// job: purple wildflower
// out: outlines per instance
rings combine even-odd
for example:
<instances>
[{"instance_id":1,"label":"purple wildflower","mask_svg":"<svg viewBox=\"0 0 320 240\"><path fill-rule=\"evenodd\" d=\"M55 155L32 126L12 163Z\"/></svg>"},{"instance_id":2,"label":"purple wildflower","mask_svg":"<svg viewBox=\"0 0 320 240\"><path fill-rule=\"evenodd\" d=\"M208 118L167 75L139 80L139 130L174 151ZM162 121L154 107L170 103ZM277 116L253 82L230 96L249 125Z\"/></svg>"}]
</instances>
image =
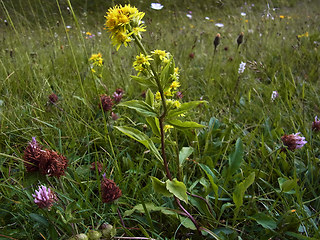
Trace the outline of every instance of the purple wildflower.
<instances>
[{"instance_id":1,"label":"purple wildflower","mask_svg":"<svg viewBox=\"0 0 320 240\"><path fill-rule=\"evenodd\" d=\"M52 206L53 206L53 203L57 201L57 196L51 190L51 189L43 185L39 186L38 192L36 189L35 194L33 194L31 195L35 198L34 201L38 206L40 208L48 208L49 211Z\"/></svg>"},{"instance_id":2,"label":"purple wildflower","mask_svg":"<svg viewBox=\"0 0 320 240\"><path fill-rule=\"evenodd\" d=\"M184 95L183 96L182 92L178 91L176 94L177 98L182 99Z\"/></svg>"},{"instance_id":3,"label":"purple wildflower","mask_svg":"<svg viewBox=\"0 0 320 240\"><path fill-rule=\"evenodd\" d=\"M281 139L282 140L284 145L288 147L289 150L294 151L296 149L302 148L307 142L306 140L305 142L305 137L299 136L301 133L299 132L295 134L286 135L282 136Z\"/></svg>"},{"instance_id":4,"label":"purple wildflower","mask_svg":"<svg viewBox=\"0 0 320 240\"><path fill-rule=\"evenodd\" d=\"M123 93L119 93L115 92L113 94L113 98L115 103L119 103L122 99L123 95Z\"/></svg>"}]
</instances>

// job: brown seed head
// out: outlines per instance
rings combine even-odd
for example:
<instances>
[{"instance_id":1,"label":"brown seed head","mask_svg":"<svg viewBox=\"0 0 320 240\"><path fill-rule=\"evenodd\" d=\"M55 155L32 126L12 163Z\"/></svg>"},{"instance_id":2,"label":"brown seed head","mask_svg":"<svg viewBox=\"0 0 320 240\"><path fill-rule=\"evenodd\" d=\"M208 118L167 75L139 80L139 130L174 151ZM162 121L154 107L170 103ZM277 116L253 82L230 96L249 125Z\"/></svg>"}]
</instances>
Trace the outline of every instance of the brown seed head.
<instances>
[{"instance_id":1,"label":"brown seed head","mask_svg":"<svg viewBox=\"0 0 320 240\"><path fill-rule=\"evenodd\" d=\"M102 108L105 112L110 111L112 110L113 102L112 98L111 97L104 94L105 95L101 95L100 98Z\"/></svg>"},{"instance_id":2,"label":"brown seed head","mask_svg":"<svg viewBox=\"0 0 320 240\"><path fill-rule=\"evenodd\" d=\"M96 170L97 167L98 172L101 173L103 168L103 165L99 162L92 162L91 165L90 169L94 171Z\"/></svg>"},{"instance_id":3,"label":"brown seed head","mask_svg":"<svg viewBox=\"0 0 320 240\"><path fill-rule=\"evenodd\" d=\"M105 177L104 176L101 182L101 190L102 200L104 203L108 203L113 201L117 199L122 196L122 194L121 189L117 186L113 180L108 179Z\"/></svg>"},{"instance_id":4,"label":"brown seed head","mask_svg":"<svg viewBox=\"0 0 320 240\"><path fill-rule=\"evenodd\" d=\"M39 164L39 169L40 171L43 175L54 176L58 178L63 175L65 175L65 169L67 168L68 164L68 160L63 156L51 150L46 150Z\"/></svg>"}]
</instances>

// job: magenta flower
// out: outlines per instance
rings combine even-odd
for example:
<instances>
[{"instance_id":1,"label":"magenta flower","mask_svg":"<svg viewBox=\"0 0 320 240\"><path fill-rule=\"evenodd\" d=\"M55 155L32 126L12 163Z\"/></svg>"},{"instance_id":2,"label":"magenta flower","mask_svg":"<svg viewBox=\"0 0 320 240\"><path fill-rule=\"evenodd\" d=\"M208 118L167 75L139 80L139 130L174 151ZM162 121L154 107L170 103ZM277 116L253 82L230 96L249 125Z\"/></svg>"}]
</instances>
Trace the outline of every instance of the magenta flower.
<instances>
[{"instance_id":1,"label":"magenta flower","mask_svg":"<svg viewBox=\"0 0 320 240\"><path fill-rule=\"evenodd\" d=\"M51 190L51 189L43 185L39 186L38 192L36 189L35 194L33 194L31 195L35 198L34 201L38 206L40 208L48 208L49 211L52 206L54 205L52 204L58 200L56 195Z\"/></svg>"},{"instance_id":2,"label":"magenta flower","mask_svg":"<svg viewBox=\"0 0 320 240\"><path fill-rule=\"evenodd\" d=\"M301 133L299 132L295 134L286 135L282 136L281 139L282 140L284 145L288 147L289 150L294 151L296 149L302 148L307 142L306 140L305 142L305 137L299 136Z\"/></svg>"}]
</instances>

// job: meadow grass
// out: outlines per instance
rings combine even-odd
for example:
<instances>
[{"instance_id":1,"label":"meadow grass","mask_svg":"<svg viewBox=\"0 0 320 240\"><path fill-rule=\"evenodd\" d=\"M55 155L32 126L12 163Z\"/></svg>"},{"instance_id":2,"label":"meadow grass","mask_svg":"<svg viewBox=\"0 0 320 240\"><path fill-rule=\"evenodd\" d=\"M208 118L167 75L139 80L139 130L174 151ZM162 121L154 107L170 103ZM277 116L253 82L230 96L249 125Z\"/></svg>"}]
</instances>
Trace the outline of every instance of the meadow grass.
<instances>
[{"instance_id":1,"label":"meadow grass","mask_svg":"<svg viewBox=\"0 0 320 240\"><path fill-rule=\"evenodd\" d=\"M133 44L126 48L122 46L118 52L111 44L109 34L104 28L104 16L109 7L125 2L83 1L1 0L0 103L0 180L0 239L67 239L77 234L100 229L102 224L109 223L117 229L116 237L139 237L164 239L319 239L320 182L318 175L320 170L319 155L319 136L310 126L320 111L319 84L319 3L313 1L277 1L262 2L204 1L181 1L163 2L164 8L158 11L151 9L149 1L130 1L131 5L146 13L144 20L147 27L142 39L148 50L161 49L168 51L174 56L175 63L181 70L180 79L183 102L202 99L208 102L193 109L184 119L206 125L204 129L180 131L172 128L166 135L166 151L173 176L185 184L189 193L188 204L182 203L201 226L209 230L200 234L189 219L181 214L172 197L163 196L154 190L150 176L167 181L162 164L142 145L116 130L116 126L131 126L152 137L152 130L145 119L132 110L114 105L113 111L121 118L112 121L109 112L102 112L99 101L101 94L111 95L118 87L124 90L123 102L134 99L143 100L142 94L146 89L135 82L130 76L136 74L132 64L140 50ZM67 156L69 163L65 176L57 178L26 172L23 157L25 148L34 136L44 147ZM106 204L101 201L101 172L89 169L94 162L101 162L107 177L114 180L122 191L122 197L115 202ZM32 196L41 183L53 189L60 200L49 210L37 207ZM300 132L308 143L296 151L283 150L282 135ZM100 52L104 60L101 79L91 73L89 57ZM222 34L220 43L214 53L213 41L217 33ZM47 97L54 92L60 100L53 104ZM238 47L236 39L242 31L245 41ZM238 73L240 62L246 62L244 73ZM272 102L270 95L276 90L280 95ZM184 157L183 146L192 151ZM233 161L239 165L231 172ZM218 28L215 23L223 23L224 27ZM186 16L191 10L192 20ZM90 37L86 32L96 35ZM153 139L159 148L159 142Z\"/></svg>"}]
</instances>

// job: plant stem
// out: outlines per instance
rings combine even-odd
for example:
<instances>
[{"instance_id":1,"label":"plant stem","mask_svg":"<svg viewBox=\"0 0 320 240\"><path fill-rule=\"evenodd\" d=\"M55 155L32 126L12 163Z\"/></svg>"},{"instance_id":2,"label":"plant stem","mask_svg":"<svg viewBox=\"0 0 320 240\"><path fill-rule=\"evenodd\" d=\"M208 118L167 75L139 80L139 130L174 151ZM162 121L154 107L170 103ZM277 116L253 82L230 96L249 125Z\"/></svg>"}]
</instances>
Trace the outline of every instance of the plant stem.
<instances>
[{"instance_id":1,"label":"plant stem","mask_svg":"<svg viewBox=\"0 0 320 240\"><path fill-rule=\"evenodd\" d=\"M165 170L166 170L166 174L168 178L171 182L172 179L172 176L169 169L168 164L166 157L165 148L165 139L163 125L163 121L160 116L159 121L160 130L161 138L161 152L164 164Z\"/></svg>"},{"instance_id":2,"label":"plant stem","mask_svg":"<svg viewBox=\"0 0 320 240\"><path fill-rule=\"evenodd\" d=\"M158 117L161 137L161 152L166 173L167 177L170 181L172 180L172 176L169 169L165 151L165 137L163 124L165 120L165 118L167 114L167 110L166 101L162 85L161 84L159 77L156 71L153 66L154 65L150 65L151 70L155 79L161 98L162 102L163 110L162 114ZM180 200L176 197L174 197L179 207L187 216L194 224L201 235L201 232L199 226L196 221L193 217L181 204ZM132 35L136 42L138 46L145 56L149 55L148 54L141 42L135 34Z\"/></svg>"},{"instance_id":3,"label":"plant stem","mask_svg":"<svg viewBox=\"0 0 320 240\"><path fill-rule=\"evenodd\" d=\"M154 68L153 65L150 65L151 69L152 72L157 84L158 89L160 93L162 102L163 110L163 111L159 118L159 122L161 138L161 152L164 164L164 169L165 167L166 174L169 180L172 180L172 176L169 169L168 164L166 157L165 148L165 140L163 124L164 121L167 113L167 110L166 101L161 83L157 73ZM147 56L148 54L140 40L139 40L135 34L133 34L133 36L138 46L143 53L143 54Z\"/></svg>"},{"instance_id":4,"label":"plant stem","mask_svg":"<svg viewBox=\"0 0 320 240\"><path fill-rule=\"evenodd\" d=\"M180 201L176 196L175 199L177 203L180 208L187 216L193 223L196 227L199 232L200 232L200 228L196 221L193 217L182 205Z\"/></svg>"},{"instance_id":5,"label":"plant stem","mask_svg":"<svg viewBox=\"0 0 320 240\"><path fill-rule=\"evenodd\" d=\"M125 228L126 228L125 224L121 215L119 208L117 206L117 212L121 222L122 227Z\"/></svg>"}]
</instances>

